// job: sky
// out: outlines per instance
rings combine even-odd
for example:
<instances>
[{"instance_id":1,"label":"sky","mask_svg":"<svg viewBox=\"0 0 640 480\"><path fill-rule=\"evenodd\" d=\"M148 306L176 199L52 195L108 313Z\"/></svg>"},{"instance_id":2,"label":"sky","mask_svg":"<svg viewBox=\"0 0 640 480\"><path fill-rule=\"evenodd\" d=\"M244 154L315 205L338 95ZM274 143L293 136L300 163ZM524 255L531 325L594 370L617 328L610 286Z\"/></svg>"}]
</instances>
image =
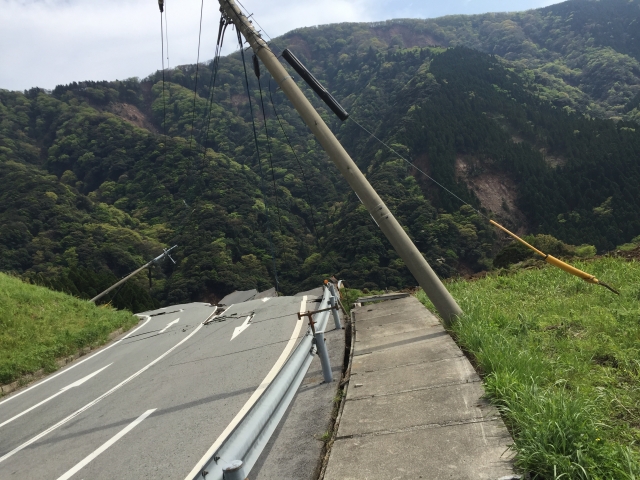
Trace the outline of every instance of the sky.
<instances>
[{"instance_id":1,"label":"sky","mask_svg":"<svg viewBox=\"0 0 640 480\"><path fill-rule=\"evenodd\" d=\"M0 89L25 90L35 86L52 90L56 85L85 80L112 80L146 76L162 68L160 14L156 0L0 0ZM434 18L446 15L527 10L555 4L558 0L409 0L404 1L390 0L241 0L244 6L271 37L279 36L295 28L341 22L366 22L400 18ZM213 58L219 18L219 9L217 0L165 0L168 28L169 66L196 63L200 10L203 4L203 15L200 60L205 61ZM230 53L236 45L230 40L222 53Z\"/></svg>"}]
</instances>

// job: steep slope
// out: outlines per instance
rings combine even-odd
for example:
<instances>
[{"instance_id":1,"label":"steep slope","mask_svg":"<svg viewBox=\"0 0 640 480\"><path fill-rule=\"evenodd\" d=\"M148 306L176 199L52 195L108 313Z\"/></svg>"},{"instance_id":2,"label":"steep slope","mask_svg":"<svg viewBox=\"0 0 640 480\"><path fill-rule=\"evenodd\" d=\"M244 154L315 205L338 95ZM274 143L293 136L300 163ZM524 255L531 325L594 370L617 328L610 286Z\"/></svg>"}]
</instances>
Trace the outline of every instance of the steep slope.
<instances>
[{"instance_id":1,"label":"steep slope","mask_svg":"<svg viewBox=\"0 0 640 480\"><path fill-rule=\"evenodd\" d=\"M571 0L544 8L515 13L489 13L481 15L458 15L426 20L400 19L368 24L349 24L329 25L311 29L300 29L287 34L274 43L290 45L309 61L322 66L319 70L329 80L334 80L352 57L366 53L369 48L379 51L438 45L446 47L464 46L504 58L517 66L529 85L530 91L558 106L600 117L640 121L640 36L637 32L640 21L640 0ZM344 70L345 77L351 76Z\"/></svg>"},{"instance_id":2,"label":"steep slope","mask_svg":"<svg viewBox=\"0 0 640 480\"><path fill-rule=\"evenodd\" d=\"M117 312L110 308L97 307L88 302L35 285L31 285L0 272L0 385L5 385L43 368L47 373L56 370L59 366L56 361L68 356L76 355L85 348L94 348L108 342L110 334L118 330L126 331L140 320L128 312Z\"/></svg>"},{"instance_id":3,"label":"steep slope","mask_svg":"<svg viewBox=\"0 0 640 480\"><path fill-rule=\"evenodd\" d=\"M154 267L152 287L144 276L116 296L115 305L137 308L158 301L214 300L234 289L265 288L274 284L273 257L281 287L286 293L315 284L324 276L338 272L355 286L402 287L415 282L364 209L267 74L261 75L262 100L255 76L249 75L253 113L244 88L244 69L239 53L221 59L214 90L211 86L212 64L200 65L195 99L196 68L188 65L166 72L164 89L159 72L144 80L75 83L47 92L36 89L23 93L0 91L0 221L9 228L2 230L0 268L85 297L157 254L161 246L178 243L177 263ZM564 101L564 85L543 86L540 72L550 60L564 62L597 49L620 47L619 55L635 56L634 37L623 43L605 39L607 28L596 21L592 43L575 41L571 51L554 47L528 56L516 52L529 39L487 33L496 22L565 22L552 32L529 35L537 41L570 37L578 10L583 27L604 7L611 21L623 24L632 17L638 2L615 2L603 6L587 1L562 3L564 10L545 9L520 14L336 25L297 30L272 41L273 49L291 48L353 115L341 124L303 83L299 83L441 276L487 269L499 245L484 216L490 213L523 232L552 234L572 244L590 243L605 251L640 234L640 208L634 192L639 183L640 131L634 122L597 119L595 115L618 116L622 104L630 121L636 112L609 96L596 98L596 71L583 75L574 88L581 100ZM472 207L445 192L365 133L355 119ZM434 44L473 43L480 49L494 48L513 61L465 48L428 47ZM637 88L635 67L629 67L632 75L617 80L626 100ZM256 124L260 157L256 154L251 113ZM264 100L269 138L268 143L261 108ZM591 107L591 118L579 114Z\"/></svg>"}]
</instances>

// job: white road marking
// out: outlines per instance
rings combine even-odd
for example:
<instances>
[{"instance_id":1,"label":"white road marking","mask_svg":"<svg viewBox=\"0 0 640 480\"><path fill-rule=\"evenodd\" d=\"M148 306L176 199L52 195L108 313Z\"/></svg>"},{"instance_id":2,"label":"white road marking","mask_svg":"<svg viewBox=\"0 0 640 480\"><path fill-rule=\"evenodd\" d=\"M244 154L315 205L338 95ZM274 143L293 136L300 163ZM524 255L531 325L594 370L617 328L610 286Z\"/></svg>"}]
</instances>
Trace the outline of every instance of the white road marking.
<instances>
[{"instance_id":1,"label":"white road marking","mask_svg":"<svg viewBox=\"0 0 640 480\"><path fill-rule=\"evenodd\" d=\"M80 379L68 385L55 394L47 398L35 405L7 420L2 423L0 423L0 427L2 427L16 419L22 416L49 401L53 399L66 391L70 389L81 385L105 369L113 364L111 362L110 364Z\"/></svg>"},{"instance_id":2,"label":"white road marking","mask_svg":"<svg viewBox=\"0 0 640 480\"><path fill-rule=\"evenodd\" d=\"M272 298L270 297L266 297L261 300L264 302L266 302Z\"/></svg>"},{"instance_id":3,"label":"white road marking","mask_svg":"<svg viewBox=\"0 0 640 480\"><path fill-rule=\"evenodd\" d=\"M180 318L178 318L168 323L166 327L159 331L161 332L158 333L162 333L164 332L170 327L175 324L179 322Z\"/></svg>"},{"instance_id":4,"label":"white road marking","mask_svg":"<svg viewBox=\"0 0 640 480\"><path fill-rule=\"evenodd\" d=\"M110 345L100 350L93 355L84 359L57 373L28 388L10 396L6 400L0 401L0 405L20 396L21 395L31 390L32 389L44 384L60 375L61 375L71 370L85 362L94 358L98 355L108 350L114 346L121 342L130 336L148 323L151 319L151 317L147 315L143 315L147 317L147 318L143 324L139 326L135 329L128 333L126 336Z\"/></svg>"},{"instance_id":5,"label":"white road marking","mask_svg":"<svg viewBox=\"0 0 640 480\"><path fill-rule=\"evenodd\" d=\"M241 326L235 328L230 341L232 340L249 327L251 324L249 323L253 315L248 315L242 325L239 325Z\"/></svg>"},{"instance_id":6,"label":"white road marking","mask_svg":"<svg viewBox=\"0 0 640 480\"><path fill-rule=\"evenodd\" d=\"M143 368L136 372L120 383L91 402L82 407L56 424L17 447L0 458L0 463L37 441L41 438L73 419L131 381L157 363L179 346L185 342L201 329L203 324L199 324L190 334L157 358Z\"/></svg>"},{"instance_id":7,"label":"white road marking","mask_svg":"<svg viewBox=\"0 0 640 480\"><path fill-rule=\"evenodd\" d=\"M258 387L230 423L214 442L213 444L185 478L185 480L191 480L196 477L211 457L219 448L232 431L234 430L244 417L257 401L279 372L289 356L295 345L303 324L302 318L297 321L292 334L288 342L280 356L274 365ZM305 313L307 297L306 295L301 298L300 313Z\"/></svg>"},{"instance_id":8,"label":"white road marking","mask_svg":"<svg viewBox=\"0 0 640 480\"><path fill-rule=\"evenodd\" d=\"M145 412L130 424L105 443L60 477L56 480L68 480L76 473L88 464L94 459L110 447L144 420L157 409L150 409Z\"/></svg>"}]
</instances>

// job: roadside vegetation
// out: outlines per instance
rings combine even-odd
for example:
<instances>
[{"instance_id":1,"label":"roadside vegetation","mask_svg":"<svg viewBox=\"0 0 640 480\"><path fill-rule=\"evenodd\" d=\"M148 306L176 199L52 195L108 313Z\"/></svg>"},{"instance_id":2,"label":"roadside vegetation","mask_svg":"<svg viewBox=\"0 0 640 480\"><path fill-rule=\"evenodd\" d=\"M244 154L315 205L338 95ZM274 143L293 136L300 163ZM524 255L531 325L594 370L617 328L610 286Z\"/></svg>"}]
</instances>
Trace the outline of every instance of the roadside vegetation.
<instances>
[{"instance_id":1,"label":"roadside vegetation","mask_svg":"<svg viewBox=\"0 0 640 480\"><path fill-rule=\"evenodd\" d=\"M86 300L161 252L161 248L177 244L174 260L153 267L149 280L142 275L108 298L115 307L141 311L163 305L219 298L233 291L274 286L273 265L275 259L280 290L288 294L314 287L332 273L357 288L399 290L415 285L411 275L300 118L263 69L269 140L261 132L258 142L263 158L269 148L274 160L262 174L255 148L241 57L238 52L220 59L212 89L213 63L180 66L139 79L75 82L46 91L36 88L23 92L0 91L0 270ZM475 208L486 208L513 230L550 235L573 245L591 244L602 254L640 234L640 206L634 193L640 183L640 38L637 34L638 0L571 1L527 12L366 23L346 23L298 29L273 40L276 52L289 47L357 121L340 122L310 90L299 84L441 278L485 271L494 261L495 233L485 218L434 185L419 169ZM414 169L372 139L359 123L418 167ZM261 104L257 79L251 74L248 81L253 104Z\"/></svg>"},{"instance_id":2,"label":"roadside vegetation","mask_svg":"<svg viewBox=\"0 0 640 480\"><path fill-rule=\"evenodd\" d=\"M636 479L640 474L640 381L640 262L605 256L587 263L578 261L572 263L620 290L620 296L570 276L558 269L540 264L540 268L501 270L476 281L455 280L447 286L466 314L451 327L459 344L470 356L483 376L487 394L500 410L513 436L517 465L535 478L598 479ZM417 297L428 307L433 308L422 290ZM633 246L627 245L618 252L628 258ZM640 246L635 249L640 256Z\"/></svg>"},{"instance_id":3,"label":"roadside vegetation","mask_svg":"<svg viewBox=\"0 0 640 480\"><path fill-rule=\"evenodd\" d=\"M363 290L351 288L341 288L341 302L345 309L350 315L351 309L355 302L358 298L370 296L375 295L379 295L387 293L385 290L375 290L371 291L365 288Z\"/></svg>"},{"instance_id":4,"label":"roadside vegetation","mask_svg":"<svg viewBox=\"0 0 640 480\"><path fill-rule=\"evenodd\" d=\"M19 279L0 273L0 385L8 384L41 369L50 372L58 368L56 360L76 353L86 347L96 347L103 344L108 340L109 334L119 329L128 330L139 321L129 311L117 311L109 307L97 307L86 301L42 287L25 283Z\"/></svg>"}]
</instances>

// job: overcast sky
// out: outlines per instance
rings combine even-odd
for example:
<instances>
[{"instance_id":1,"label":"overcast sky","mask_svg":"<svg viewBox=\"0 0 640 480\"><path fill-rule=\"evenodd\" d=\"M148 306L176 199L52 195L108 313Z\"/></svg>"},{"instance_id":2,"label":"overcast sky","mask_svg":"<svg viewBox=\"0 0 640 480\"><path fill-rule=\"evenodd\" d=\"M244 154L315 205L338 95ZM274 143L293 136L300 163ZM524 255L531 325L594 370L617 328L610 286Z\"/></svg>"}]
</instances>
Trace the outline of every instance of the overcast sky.
<instances>
[{"instance_id":1,"label":"overcast sky","mask_svg":"<svg viewBox=\"0 0 640 480\"><path fill-rule=\"evenodd\" d=\"M48 89L74 81L89 80L112 80L146 76L161 68L160 16L156 0L0 0L0 89L22 90L37 86ZM350 21L375 21L396 18L432 18L444 15L526 10L559 3L557 0L409 0L402 2L394 0L244 0L241 1L270 36L278 36L298 27ZM169 59L171 66L196 62L201 0L165 0L168 15ZM213 58L219 18L218 1L205 0L201 54L201 61ZM229 54L234 43L230 41L224 51Z\"/></svg>"}]
</instances>

